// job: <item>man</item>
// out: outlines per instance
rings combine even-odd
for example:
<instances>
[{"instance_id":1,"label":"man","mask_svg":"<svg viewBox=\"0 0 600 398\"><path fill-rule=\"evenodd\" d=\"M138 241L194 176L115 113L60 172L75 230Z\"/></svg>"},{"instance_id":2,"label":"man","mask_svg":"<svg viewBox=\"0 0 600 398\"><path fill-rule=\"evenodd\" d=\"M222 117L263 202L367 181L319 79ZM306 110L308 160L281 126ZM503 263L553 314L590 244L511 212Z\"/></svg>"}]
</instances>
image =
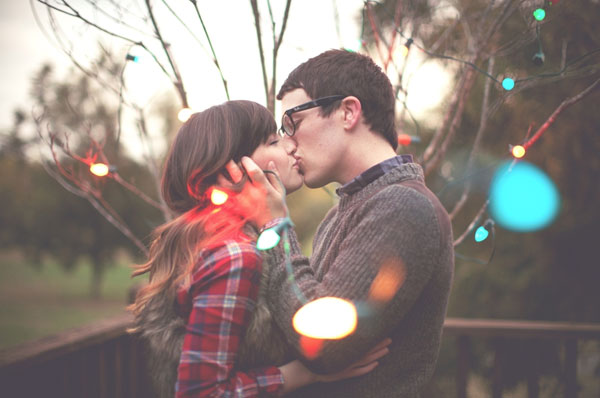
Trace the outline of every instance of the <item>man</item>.
<instances>
[{"instance_id":1,"label":"man","mask_svg":"<svg viewBox=\"0 0 600 398\"><path fill-rule=\"evenodd\" d=\"M410 155L396 156L397 136L394 125L395 98L389 79L369 57L341 50L330 50L310 59L291 72L278 94L284 110L280 132L297 145L295 157L308 187L317 188L336 181L342 185L337 191L339 202L327 215L318 228L313 243L313 253L310 259L302 256L295 234L290 230L293 277L287 275L285 247L281 243L271 251L278 265L271 278L267 296L274 319L292 346L302 353L300 336L292 327L292 317L305 303L321 297L335 296L355 303L359 315L356 331L344 339L326 341L316 359L303 360L311 370L321 373L342 369L387 336L391 338L390 352L374 371L363 377L332 383L316 384L300 390L293 396L304 397L418 397L435 369L454 267L451 224L447 212L435 196L425 185L421 167L413 162ZM251 177L257 170L248 170Z\"/></svg>"}]
</instances>

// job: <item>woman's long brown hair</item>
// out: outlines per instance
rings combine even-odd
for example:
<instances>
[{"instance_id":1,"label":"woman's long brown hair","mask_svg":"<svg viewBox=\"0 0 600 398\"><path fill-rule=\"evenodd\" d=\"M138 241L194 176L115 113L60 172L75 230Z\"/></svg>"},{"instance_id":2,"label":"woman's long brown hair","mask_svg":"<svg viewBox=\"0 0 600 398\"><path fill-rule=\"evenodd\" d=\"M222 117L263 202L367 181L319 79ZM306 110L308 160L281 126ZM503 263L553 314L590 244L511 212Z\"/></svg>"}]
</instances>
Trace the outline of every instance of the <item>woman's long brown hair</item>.
<instances>
[{"instance_id":1,"label":"woman's long brown hair","mask_svg":"<svg viewBox=\"0 0 600 398\"><path fill-rule=\"evenodd\" d=\"M216 185L218 175L225 172L225 165L232 159L238 163L243 156L249 156L277 129L272 114L265 107L250 101L229 101L193 115L180 128L167 157L161 181L161 190L165 203L178 216L154 230L148 261L136 267L133 277L149 272L149 283L138 292L135 303L129 308L138 316L149 301L159 293L167 289L167 297L174 297L179 284L188 282L196 261L198 250L210 244L239 234L248 216L239 211L234 195L223 205L217 208L210 203L210 188Z\"/></svg>"}]
</instances>

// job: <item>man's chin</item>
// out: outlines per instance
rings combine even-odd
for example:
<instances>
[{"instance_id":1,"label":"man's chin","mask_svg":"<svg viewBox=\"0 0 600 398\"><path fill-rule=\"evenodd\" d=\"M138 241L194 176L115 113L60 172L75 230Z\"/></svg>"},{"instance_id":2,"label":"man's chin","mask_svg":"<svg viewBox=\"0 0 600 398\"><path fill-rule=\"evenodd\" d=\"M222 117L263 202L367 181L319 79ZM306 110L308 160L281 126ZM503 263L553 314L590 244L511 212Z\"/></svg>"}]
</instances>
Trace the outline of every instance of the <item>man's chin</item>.
<instances>
[{"instance_id":1,"label":"man's chin","mask_svg":"<svg viewBox=\"0 0 600 398\"><path fill-rule=\"evenodd\" d=\"M312 189L320 188L325 185L323 184L321 184L317 181L312 181L309 179L305 178L304 181L304 185Z\"/></svg>"}]
</instances>

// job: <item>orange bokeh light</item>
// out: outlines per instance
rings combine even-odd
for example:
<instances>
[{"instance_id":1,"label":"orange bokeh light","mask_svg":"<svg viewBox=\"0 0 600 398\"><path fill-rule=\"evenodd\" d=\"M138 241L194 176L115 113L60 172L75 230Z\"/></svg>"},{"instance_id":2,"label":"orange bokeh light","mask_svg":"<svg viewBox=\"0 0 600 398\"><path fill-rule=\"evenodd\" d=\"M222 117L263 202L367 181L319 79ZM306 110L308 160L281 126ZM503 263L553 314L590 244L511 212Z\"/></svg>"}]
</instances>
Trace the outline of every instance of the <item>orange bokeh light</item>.
<instances>
[{"instance_id":1,"label":"orange bokeh light","mask_svg":"<svg viewBox=\"0 0 600 398\"><path fill-rule=\"evenodd\" d=\"M323 340L311 338L306 336L301 335L299 340L299 344L303 354L307 359L312 359L316 358L319 354L323 346Z\"/></svg>"},{"instance_id":2,"label":"orange bokeh light","mask_svg":"<svg viewBox=\"0 0 600 398\"><path fill-rule=\"evenodd\" d=\"M406 269L401 261L391 261L384 262L380 268L373 282L372 282L369 294L369 299L378 302L386 302L393 298L393 297L403 284L406 276Z\"/></svg>"},{"instance_id":3,"label":"orange bokeh light","mask_svg":"<svg viewBox=\"0 0 600 398\"><path fill-rule=\"evenodd\" d=\"M294 316L292 321L294 329L300 334L315 339L340 339L349 335L355 331L357 323L357 312L354 304L346 300L334 297L323 297L310 302L299 309Z\"/></svg>"},{"instance_id":4,"label":"orange bokeh light","mask_svg":"<svg viewBox=\"0 0 600 398\"><path fill-rule=\"evenodd\" d=\"M407 146L411 144L412 140L412 138L410 135L406 134L398 134L398 143L403 146Z\"/></svg>"}]
</instances>

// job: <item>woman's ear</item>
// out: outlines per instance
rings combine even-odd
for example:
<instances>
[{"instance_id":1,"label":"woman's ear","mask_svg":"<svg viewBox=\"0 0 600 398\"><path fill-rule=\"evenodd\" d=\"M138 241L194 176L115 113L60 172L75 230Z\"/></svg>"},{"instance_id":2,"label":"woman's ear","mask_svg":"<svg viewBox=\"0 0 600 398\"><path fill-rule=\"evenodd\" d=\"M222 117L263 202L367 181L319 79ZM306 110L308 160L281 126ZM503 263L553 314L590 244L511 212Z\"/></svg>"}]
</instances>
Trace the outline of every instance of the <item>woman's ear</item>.
<instances>
[{"instance_id":1,"label":"woman's ear","mask_svg":"<svg viewBox=\"0 0 600 398\"><path fill-rule=\"evenodd\" d=\"M352 130L359 122L361 118L362 114L362 106L359 99L353 96L346 96L342 101L340 108L342 112L343 120L343 124L344 128L348 130Z\"/></svg>"}]
</instances>

